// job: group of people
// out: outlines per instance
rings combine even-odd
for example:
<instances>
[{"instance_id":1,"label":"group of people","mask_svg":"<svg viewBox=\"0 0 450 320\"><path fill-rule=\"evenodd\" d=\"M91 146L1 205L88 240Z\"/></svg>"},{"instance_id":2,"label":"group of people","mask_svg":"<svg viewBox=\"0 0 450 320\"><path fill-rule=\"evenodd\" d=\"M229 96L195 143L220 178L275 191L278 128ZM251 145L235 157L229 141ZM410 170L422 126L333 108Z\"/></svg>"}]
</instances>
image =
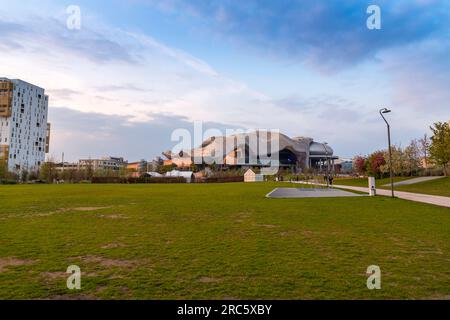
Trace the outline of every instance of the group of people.
<instances>
[{"instance_id":1,"label":"group of people","mask_svg":"<svg viewBox=\"0 0 450 320\"><path fill-rule=\"evenodd\" d=\"M324 182L330 185L333 185L334 177L331 175L324 175Z\"/></svg>"}]
</instances>

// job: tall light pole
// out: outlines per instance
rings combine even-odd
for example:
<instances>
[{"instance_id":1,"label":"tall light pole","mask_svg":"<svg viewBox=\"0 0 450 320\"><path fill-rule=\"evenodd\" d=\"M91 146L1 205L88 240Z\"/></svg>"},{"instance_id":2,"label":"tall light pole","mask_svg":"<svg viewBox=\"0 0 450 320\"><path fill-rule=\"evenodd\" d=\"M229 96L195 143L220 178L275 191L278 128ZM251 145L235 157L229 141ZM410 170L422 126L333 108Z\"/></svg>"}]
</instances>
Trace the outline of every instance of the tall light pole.
<instances>
[{"instance_id":1,"label":"tall light pole","mask_svg":"<svg viewBox=\"0 0 450 320\"><path fill-rule=\"evenodd\" d=\"M390 130L390 126L385 117L384 118L384 114L390 113L392 111L386 108L382 108L384 109L380 109L379 112L381 116L385 122L387 126L388 134L388 138L389 158L390 175L391 189L391 195L393 198L395 197L394 192L394 180L393 176L392 157L391 143Z\"/></svg>"},{"instance_id":2,"label":"tall light pole","mask_svg":"<svg viewBox=\"0 0 450 320\"><path fill-rule=\"evenodd\" d=\"M328 143L326 142L323 143L323 144L325 152L327 164L326 171L326 176L327 188L329 188L329 162L328 151L327 147Z\"/></svg>"}]
</instances>

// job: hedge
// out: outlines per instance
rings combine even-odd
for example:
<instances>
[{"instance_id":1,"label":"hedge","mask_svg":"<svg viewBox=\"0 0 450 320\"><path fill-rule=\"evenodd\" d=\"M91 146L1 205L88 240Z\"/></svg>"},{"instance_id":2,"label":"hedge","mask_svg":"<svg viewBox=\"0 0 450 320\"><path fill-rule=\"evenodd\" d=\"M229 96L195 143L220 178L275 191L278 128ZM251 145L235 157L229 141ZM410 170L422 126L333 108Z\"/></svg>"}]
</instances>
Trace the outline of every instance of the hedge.
<instances>
[{"instance_id":1,"label":"hedge","mask_svg":"<svg viewBox=\"0 0 450 320\"><path fill-rule=\"evenodd\" d=\"M120 184L140 184L161 183L186 183L186 179L182 177L163 177L141 178L134 178L106 177L92 177L92 183L97 184L117 183Z\"/></svg>"}]
</instances>

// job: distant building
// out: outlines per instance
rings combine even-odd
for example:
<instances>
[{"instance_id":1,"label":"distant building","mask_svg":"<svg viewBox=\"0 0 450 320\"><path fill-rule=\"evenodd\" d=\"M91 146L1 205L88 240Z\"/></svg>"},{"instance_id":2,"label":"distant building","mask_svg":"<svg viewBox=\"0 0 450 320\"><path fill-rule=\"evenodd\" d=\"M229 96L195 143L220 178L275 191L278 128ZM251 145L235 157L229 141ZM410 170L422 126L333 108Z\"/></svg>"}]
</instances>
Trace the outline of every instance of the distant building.
<instances>
[{"instance_id":1,"label":"distant building","mask_svg":"<svg viewBox=\"0 0 450 320\"><path fill-rule=\"evenodd\" d=\"M191 171L183 171L173 170L169 172L167 172L165 176L168 177L174 178L177 177L181 177L186 179L187 183L191 183L193 179L195 179L194 173Z\"/></svg>"},{"instance_id":2,"label":"distant building","mask_svg":"<svg viewBox=\"0 0 450 320\"><path fill-rule=\"evenodd\" d=\"M143 176L147 177L160 178L165 176L157 172L147 172L143 174L145 175Z\"/></svg>"},{"instance_id":3,"label":"distant building","mask_svg":"<svg viewBox=\"0 0 450 320\"><path fill-rule=\"evenodd\" d=\"M143 160L140 160L142 161L127 163L126 167L128 172L130 176L135 177L139 177L144 173L147 171L147 167L148 165L147 161Z\"/></svg>"},{"instance_id":4,"label":"distant building","mask_svg":"<svg viewBox=\"0 0 450 320\"><path fill-rule=\"evenodd\" d=\"M22 171L37 171L41 165L45 160L45 154L49 152L50 132L50 125L47 121L48 113L48 97L45 93L44 89L21 80L15 79L0 78L0 160L6 160L9 171L19 173Z\"/></svg>"},{"instance_id":5,"label":"distant building","mask_svg":"<svg viewBox=\"0 0 450 320\"><path fill-rule=\"evenodd\" d=\"M244 175L244 182L263 182L264 180L264 175L255 173L253 170L249 169Z\"/></svg>"},{"instance_id":6,"label":"distant building","mask_svg":"<svg viewBox=\"0 0 450 320\"><path fill-rule=\"evenodd\" d=\"M74 163L64 162L65 163L59 162L61 163L55 163L55 170L59 172L71 170L77 170L79 166L78 167L78 163Z\"/></svg>"},{"instance_id":7,"label":"distant building","mask_svg":"<svg viewBox=\"0 0 450 320\"><path fill-rule=\"evenodd\" d=\"M196 157L214 159L220 160L220 165L227 167L236 167L240 168L257 167L263 167L266 165L260 161L260 157L271 158L272 154L277 153L278 163L279 167L284 168L291 168L300 171L306 168L317 168L325 166L328 161L331 167L338 157L333 155L334 151L331 147L324 143L315 142L312 138L304 137L298 137L292 138L280 133L269 133L261 131L253 131L255 132L224 136L212 137L203 142L200 147L190 150L183 150L177 154L167 151L162 153L168 160L164 161L164 165L175 165L182 168L191 166ZM268 146L265 155L259 148L263 145ZM277 150L271 150L270 146L277 146Z\"/></svg>"},{"instance_id":8,"label":"distant building","mask_svg":"<svg viewBox=\"0 0 450 320\"><path fill-rule=\"evenodd\" d=\"M338 173L349 173L353 172L353 159L351 159L339 158L334 161L334 166L333 170Z\"/></svg>"},{"instance_id":9,"label":"distant building","mask_svg":"<svg viewBox=\"0 0 450 320\"><path fill-rule=\"evenodd\" d=\"M97 159L85 159L79 160L79 169L86 169L90 168L94 171L100 170L111 171L119 171L124 168L126 168L127 163L125 162L123 158L115 157L103 157L105 158Z\"/></svg>"},{"instance_id":10,"label":"distant building","mask_svg":"<svg viewBox=\"0 0 450 320\"><path fill-rule=\"evenodd\" d=\"M420 160L420 167L424 169L429 169L434 167L434 166L430 161L429 157L425 158L426 157L421 157Z\"/></svg>"},{"instance_id":11,"label":"distant building","mask_svg":"<svg viewBox=\"0 0 450 320\"><path fill-rule=\"evenodd\" d=\"M156 158L149 162L148 161L147 167L147 171L150 172L154 171L153 172L157 171L159 167L163 165L164 163L163 159L160 157L156 157Z\"/></svg>"}]
</instances>

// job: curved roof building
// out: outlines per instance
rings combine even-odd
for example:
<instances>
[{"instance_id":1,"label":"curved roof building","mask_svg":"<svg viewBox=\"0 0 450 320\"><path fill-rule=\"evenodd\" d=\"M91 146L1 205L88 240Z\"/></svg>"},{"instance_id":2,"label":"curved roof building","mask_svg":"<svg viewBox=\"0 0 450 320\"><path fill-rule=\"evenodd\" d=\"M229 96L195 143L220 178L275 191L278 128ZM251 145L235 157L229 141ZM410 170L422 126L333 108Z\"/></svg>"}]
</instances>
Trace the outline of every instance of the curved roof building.
<instances>
[{"instance_id":1,"label":"curved roof building","mask_svg":"<svg viewBox=\"0 0 450 320\"><path fill-rule=\"evenodd\" d=\"M278 132L256 131L248 133L243 133L226 136L211 137L206 140L197 148L190 150L184 150L177 154L167 151L163 153L171 162L179 167L189 167L192 163L199 164L210 164L214 163L219 165L234 166L266 166L270 160L277 161L280 167L289 167L304 168L313 167L328 160L337 159L333 156L334 152L331 147L323 143L314 142L312 138L306 137L297 137L291 138Z\"/></svg>"}]
</instances>

